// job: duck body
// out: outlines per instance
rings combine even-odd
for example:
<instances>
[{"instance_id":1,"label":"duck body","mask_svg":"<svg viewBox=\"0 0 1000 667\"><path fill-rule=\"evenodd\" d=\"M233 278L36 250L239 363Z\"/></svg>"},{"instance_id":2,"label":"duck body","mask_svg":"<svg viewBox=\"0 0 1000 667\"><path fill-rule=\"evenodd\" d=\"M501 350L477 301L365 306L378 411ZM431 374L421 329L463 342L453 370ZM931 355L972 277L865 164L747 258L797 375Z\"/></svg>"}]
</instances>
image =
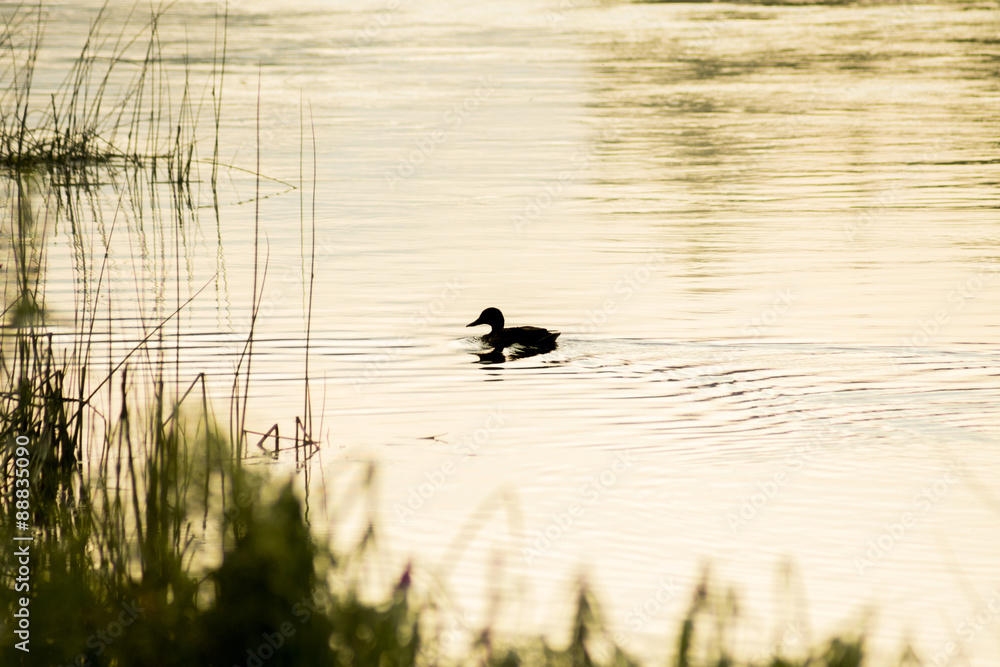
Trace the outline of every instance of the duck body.
<instances>
[{"instance_id":1,"label":"duck body","mask_svg":"<svg viewBox=\"0 0 1000 667\"><path fill-rule=\"evenodd\" d=\"M531 350L550 351L556 347L556 340L561 333L534 326L527 326L504 328L504 317L499 309L490 307L484 310L477 320L466 326L490 325L491 331L481 338L484 344L496 350L501 350L508 347L517 346Z\"/></svg>"}]
</instances>

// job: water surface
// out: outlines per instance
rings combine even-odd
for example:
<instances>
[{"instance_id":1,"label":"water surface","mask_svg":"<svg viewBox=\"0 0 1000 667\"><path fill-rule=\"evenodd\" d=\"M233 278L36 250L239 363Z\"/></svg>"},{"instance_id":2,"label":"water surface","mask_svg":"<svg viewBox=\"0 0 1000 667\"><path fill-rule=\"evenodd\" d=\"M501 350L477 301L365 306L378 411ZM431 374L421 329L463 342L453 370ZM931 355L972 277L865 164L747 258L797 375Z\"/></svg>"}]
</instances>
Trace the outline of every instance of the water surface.
<instances>
[{"instance_id":1,"label":"water surface","mask_svg":"<svg viewBox=\"0 0 1000 667\"><path fill-rule=\"evenodd\" d=\"M787 630L789 601L779 594L782 563L793 564L802 643L845 628L873 609L877 646L892 652L908 639L929 659L956 640L975 665L988 665L999 631L994 619L970 635L962 630L1000 588L995 566L1000 470L1000 329L996 315L1000 284L998 14L990 5L797 6L594 3L230 3L221 156L218 202L205 182L194 187L179 219L167 184L148 186L142 219L119 206L121 186L98 185L88 194L92 217L74 228L62 220L48 232L47 306L67 336L85 284L106 283L96 302L112 342L95 350L96 364L115 363L180 303L208 285L163 331L163 356L182 386L204 371L222 406L249 326L255 209L268 280L255 335L250 428L262 431L277 421L287 434L303 408L308 265L316 248L309 363L313 415L324 445L310 463L314 490L340 490L369 458L380 462L379 513L391 561L413 558L453 599L458 626L481 623L494 585L509 599L503 624L519 631L564 631L571 587L583 571L602 597L609 625L624 647L660 658L704 564L743 595L751 631L744 650L762 652ZM562 330L556 352L504 363L480 364L464 325L492 304L511 322ZM217 3L181 2L184 26L167 14L161 32L197 75L210 71ZM52 14L38 85L56 84L77 48L59 27L97 9L80 2L69 14ZM243 170L256 171L259 124L261 183ZM281 475L294 464L284 456L274 468Z\"/></svg>"}]
</instances>

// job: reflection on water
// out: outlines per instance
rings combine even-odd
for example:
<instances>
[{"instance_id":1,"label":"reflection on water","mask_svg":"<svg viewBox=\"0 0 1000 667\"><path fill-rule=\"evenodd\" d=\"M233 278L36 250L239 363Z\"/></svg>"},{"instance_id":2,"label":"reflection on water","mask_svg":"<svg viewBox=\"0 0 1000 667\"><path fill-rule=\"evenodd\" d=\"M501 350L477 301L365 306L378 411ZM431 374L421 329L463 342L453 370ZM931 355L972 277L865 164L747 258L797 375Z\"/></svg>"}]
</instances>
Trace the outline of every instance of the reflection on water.
<instances>
[{"instance_id":1,"label":"reflection on water","mask_svg":"<svg viewBox=\"0 0 1000 667\"><path fill-rule=\"evenodd\" d=\"M153 333L157 352L141 361L167 368L184 387L202 371L220 404L226 401L250 324L254 210L259 204L266 283L256 328L249 428L259 430L301 414L306 360L325 447L311 462L319 484L332 484L368 456L382 462L383 526L395 554L416 553L474 624L483 618L491 580L508 591L510 628L550 628L579 569L589 572L626 647L659 656L705 558L743 593L754 619L781 618L772 591L781 562L795 563L812 629L821 634L877 605L881 646L896 646L907 633L928 656L942 649L997 585L994 536L998 528L1000 331L996 317L1000 267L995 12L986 7L527 3L465 4L443 1L386 8L310 2L278 9L263 1L232 4L220 152L227 164L218 186L180 194L165 183L100 182L78 191L46 238L45 306L59 334L70 337L80 308L99 314L92 362L107 369ZM464 324L485 302L564 333L552 352L473 360ZM185 28L206 37L215 3L185 3ZM973 664L989 664L991 629L961 641ZM64 43L40 59L38 85L60 80ZM316 262L309 354L304 346L311 252ZM254 180L256 121L260 120L262 182ZM316 132L316 188L309 167L309 132ZM180 39L180 25L164 20L163 39ZM167 327L153 329L195 293ZM762 619L754 630L766 638L774 627ZM194 58L192 77L211 68Z\"/></svg>"}]
</instances>

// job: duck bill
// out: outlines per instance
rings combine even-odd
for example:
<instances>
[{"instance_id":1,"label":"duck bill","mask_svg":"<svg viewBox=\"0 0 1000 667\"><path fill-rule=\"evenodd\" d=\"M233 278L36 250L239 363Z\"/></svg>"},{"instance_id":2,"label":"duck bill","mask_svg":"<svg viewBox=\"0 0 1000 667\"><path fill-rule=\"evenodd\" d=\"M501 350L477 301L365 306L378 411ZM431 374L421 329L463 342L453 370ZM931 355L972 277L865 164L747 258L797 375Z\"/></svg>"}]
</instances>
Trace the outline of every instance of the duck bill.
<instances>
[{"instance_id":1,"label":"duck bill","mask_svg":"<svg viewBox=\"0 0 1000 667\"><path fill-rule=\"evenodd\" d=\"M483 324L482 318L478 318L478 319L471 323L465 326L470 327L475 326Z\"/></svg>"}]
</instances>

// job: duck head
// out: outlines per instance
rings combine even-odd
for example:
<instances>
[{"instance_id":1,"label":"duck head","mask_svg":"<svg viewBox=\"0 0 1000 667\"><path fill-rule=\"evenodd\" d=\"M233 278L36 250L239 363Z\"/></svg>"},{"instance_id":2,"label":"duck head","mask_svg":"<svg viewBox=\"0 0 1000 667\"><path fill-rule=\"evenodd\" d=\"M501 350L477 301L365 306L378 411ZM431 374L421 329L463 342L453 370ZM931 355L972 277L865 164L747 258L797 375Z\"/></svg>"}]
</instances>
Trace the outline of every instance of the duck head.
<instances>
[{"instance_id":1,"label":"duck head","mask_svg":"<svg viewBox=\"0 0 1000 667\"><path fill-rule=\"evenodd\" d=\"M499 309L492 307L484 309L478 318L466 326L469 327L486 324L491 326L491 333L499 332L503 329L504 323L504 317Z\"/></svg>"}]
</instances>

